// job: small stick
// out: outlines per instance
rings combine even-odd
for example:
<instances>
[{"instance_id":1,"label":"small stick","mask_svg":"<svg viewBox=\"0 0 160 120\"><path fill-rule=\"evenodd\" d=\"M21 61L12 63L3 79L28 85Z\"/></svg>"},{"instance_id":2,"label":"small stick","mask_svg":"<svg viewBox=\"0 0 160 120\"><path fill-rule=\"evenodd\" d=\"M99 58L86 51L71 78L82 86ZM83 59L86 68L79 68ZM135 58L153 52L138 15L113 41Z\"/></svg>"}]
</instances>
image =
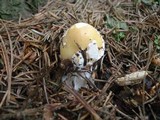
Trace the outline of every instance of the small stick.
<instances>
[{"instance_id":1,"label":"small stick","mask_svg":"<svg viewBox=\"0 0 160 120\"><path fill-rule=\"evenodd\" d=\"M88 111L89 112L92 114L95 119L96 120L102 120L100 117L92 107L88 104L87 103L84 99L82 99L79 93L74 90L75 89L70 88L70 86L66 84L64 84L64 89L74 95L79 101Z\"/></svg>"}]
</instances>

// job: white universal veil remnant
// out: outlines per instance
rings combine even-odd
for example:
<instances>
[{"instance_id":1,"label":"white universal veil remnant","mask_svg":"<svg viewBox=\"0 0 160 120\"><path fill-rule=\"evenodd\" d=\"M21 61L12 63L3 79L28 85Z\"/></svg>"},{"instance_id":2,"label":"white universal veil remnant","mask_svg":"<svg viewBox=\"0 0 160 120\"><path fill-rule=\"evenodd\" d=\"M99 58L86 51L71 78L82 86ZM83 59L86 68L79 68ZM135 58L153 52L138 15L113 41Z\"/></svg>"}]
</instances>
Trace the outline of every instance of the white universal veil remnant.
<instances>
[{"instance_id":1,"label":"white universal veil remnant","mask_svg":"<svg viewBox=\"0 0 160 120\"><path fill-rule=\"evenodd\" d=\"M86 71L86 68L90 67L104 55L105 48L105 44L103 39L99 32L92 26L86 23L76 23L67 30L63 37L62 44L61 42L60 49L60 56L62 61L69 60L71 61L75 69L78 71L71 74L73 75L67 75L62 78L64 80L68 78L70 76L69 81L74 84L74 89L77 90L82 87L88 87L87 82L85 79L86 77L89 81L91 77L91 73L90 73L87 71L84 72L84 68ZM92 81L91 81L92 83L94 82Z\"/></svg>"},{"instance_id":2,"label":"white universal veil remnant","mask_svg":"<svg viewBox=\"0 0 160 120\"><path fill-rule=\"evenodd\" d=\"M118 85L122 86L133 85L141 83L144 78L148 75L148 72L146 71L137 71L126 75L123 77L117 78L117 80L115 81Z\"/></svg>"}]
</instances>

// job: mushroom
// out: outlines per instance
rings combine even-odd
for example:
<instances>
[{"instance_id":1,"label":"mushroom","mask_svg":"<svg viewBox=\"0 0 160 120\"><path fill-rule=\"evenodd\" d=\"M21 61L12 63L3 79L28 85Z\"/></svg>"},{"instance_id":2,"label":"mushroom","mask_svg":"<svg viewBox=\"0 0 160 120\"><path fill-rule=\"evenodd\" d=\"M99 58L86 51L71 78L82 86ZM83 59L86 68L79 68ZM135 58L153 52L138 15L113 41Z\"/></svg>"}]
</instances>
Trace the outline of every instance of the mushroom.
<instances>
[{"instance_id":1,"label":"mushroom","mask_svg":"<svg viewBox=\"0 0 160 120\"><path fill-rule=\"evenodd\" d=\"M94 63L100 59L104 54L105 48L105 44L103 39L99 32L92 26L86 23L84 23L80 22L82 23L77 23L70 27L66 32L63 37L60 47L60 57L62 61L69 60L72 62L74 69L77 69L79 74L78 75L75 71L74 75L71 77L74 84L74 88L77 90L82 87L88 86L87 85L85 78L90 79L91 75L88 71L85 71L84 73L83 69L90 67L92 67ZM82 76L84 76L84 78L83 78ZM64 78L66 78L65 76Z\"/></svg>"}]
</instances>

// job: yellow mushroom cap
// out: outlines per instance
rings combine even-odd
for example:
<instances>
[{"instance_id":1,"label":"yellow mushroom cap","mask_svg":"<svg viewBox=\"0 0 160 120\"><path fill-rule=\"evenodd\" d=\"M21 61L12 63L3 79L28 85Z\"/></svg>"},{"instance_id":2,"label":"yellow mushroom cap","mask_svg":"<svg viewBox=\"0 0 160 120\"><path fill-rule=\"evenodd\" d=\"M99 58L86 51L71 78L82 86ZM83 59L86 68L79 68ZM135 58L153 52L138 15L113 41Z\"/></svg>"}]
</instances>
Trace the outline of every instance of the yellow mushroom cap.
<instances>
[{"instance_id":1,"label":"yellow mushroom cap","mask_svg":"<svg viewBox=\"0 0 160 120\"><path fill-rule=\"evenodd\" d=\"M62 42L60 46L60 56L62 60L68 59L72 59L74 54L82 50L83 50L87 49L88 45L94 40L94 43L95 41L98 49L99 51L101 48L103 52L101 53L98 51L99 53L97 54L103 54L101 55L100 56L101 58L104 53L104 42L104 41L102 37L98 31L92 26L86 23L76 23L67 30L63 37Z\"/></svg>"}]
</instances>

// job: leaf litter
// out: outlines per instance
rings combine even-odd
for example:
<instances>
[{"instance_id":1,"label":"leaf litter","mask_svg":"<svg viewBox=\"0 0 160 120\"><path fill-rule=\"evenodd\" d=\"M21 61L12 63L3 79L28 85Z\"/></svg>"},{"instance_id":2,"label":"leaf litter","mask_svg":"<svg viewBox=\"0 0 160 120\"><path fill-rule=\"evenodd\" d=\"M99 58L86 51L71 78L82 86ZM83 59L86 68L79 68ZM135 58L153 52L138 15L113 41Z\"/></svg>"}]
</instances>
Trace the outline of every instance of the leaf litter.
<instances>
[{"instance_id":1,"label":"leaf litter","mask_svg":"<svg viewBox=\"0 0 160 120\"><path fill-rule=\"evenodd\" d=\"M160 75L159 77L160 69L159 51L160 43L158 37L160 33L160 11L158 2L154 2L154 6L146 3L143 1L119 0L110 1L96 0L86 0L64 1L59 0L55 1L50 1L36 14L33 17L15 22L6 20L0 20L0 109L1 119L43 119L47 120L51 119L68 120L74 120L78 119L83 120L94 119L98 120L119 119L127 119L131 120L138 119L159 119L160 85ZM83 88L79 91L77 91L61 81L62 75L68 71L70 66L65 67L61 64L60 57L59 48L64 32L72 25L78 22L86 22L97 28L103 36L106 46L105 55L98 64L99 66L93 75L96 85L96 89L92 88L89 89ZM116 81L129 75L134 74L139 71L144 71L148 73L147 75L140 75L134 76L134 80L138 80L138 82L131 81L135 84L125 84L126 79L123 84L123 86L119 85Z\"/></svg>"}]
</instances>

